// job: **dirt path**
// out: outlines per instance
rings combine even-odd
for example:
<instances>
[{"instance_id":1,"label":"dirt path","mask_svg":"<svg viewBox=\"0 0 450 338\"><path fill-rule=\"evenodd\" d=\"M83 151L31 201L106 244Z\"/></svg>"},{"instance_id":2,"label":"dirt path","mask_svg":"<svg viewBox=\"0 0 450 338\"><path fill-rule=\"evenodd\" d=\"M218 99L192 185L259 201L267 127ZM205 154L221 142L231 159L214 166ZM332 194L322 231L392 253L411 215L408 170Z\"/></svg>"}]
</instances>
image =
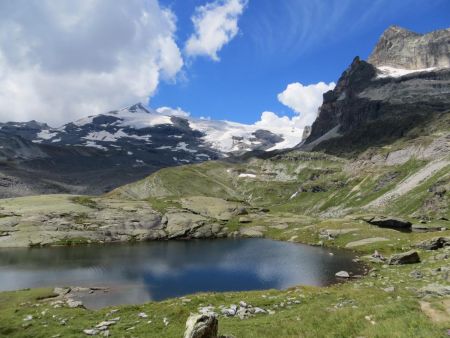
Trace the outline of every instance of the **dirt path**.
<instances>
[{"instance_id":1,"label":"dirt path","mask_svg":"<svg viewBox=\"0 0 450 338\"><path fill-rule=\"evenodd\" d=\"M450 160L446 159L443 159L431 162L417 172L409 176L402 181L392 190L386 193L370 203L366 206L372 208L376 208L383 207L391 201L407 193L415 188L420 184L433 176L437 172L445 167L450 165Z\"/></svg>"}]
</instances>

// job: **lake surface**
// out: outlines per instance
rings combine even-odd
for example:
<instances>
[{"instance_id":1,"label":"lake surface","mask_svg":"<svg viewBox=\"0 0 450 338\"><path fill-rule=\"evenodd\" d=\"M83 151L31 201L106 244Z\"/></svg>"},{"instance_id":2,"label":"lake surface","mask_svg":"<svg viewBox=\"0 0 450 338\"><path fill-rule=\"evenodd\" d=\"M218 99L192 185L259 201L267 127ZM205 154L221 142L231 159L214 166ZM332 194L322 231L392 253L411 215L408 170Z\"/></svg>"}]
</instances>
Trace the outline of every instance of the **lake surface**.
<instances>
[{"instance_id":1,"label":"lake surface","mask_svg":"<svg viewBox=\"0 0 450 338\"><path fill-rule=\"evenodd\" d=\"M351 261L354 257L350 252L264 239L239 239L231 240L175 241L100 246L0 249L0 291L27 288L64 286L109 287L109 292L99 291L82 299L87 307L98 308L109 305L141 303L151 300L159 300L204 291L237 291L276 288L283 289L300 284L322 286L337 282L334 273L344 270L357 274L362 273L362 266Z\"/></svg>"}]
</instances>

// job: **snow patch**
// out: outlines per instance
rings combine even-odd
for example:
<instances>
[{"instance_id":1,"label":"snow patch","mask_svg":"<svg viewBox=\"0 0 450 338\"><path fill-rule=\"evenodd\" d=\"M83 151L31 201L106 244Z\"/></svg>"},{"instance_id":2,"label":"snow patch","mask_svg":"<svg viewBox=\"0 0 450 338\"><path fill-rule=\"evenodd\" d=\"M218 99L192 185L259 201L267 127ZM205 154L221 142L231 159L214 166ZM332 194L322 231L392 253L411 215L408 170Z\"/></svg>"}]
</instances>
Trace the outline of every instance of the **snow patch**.
<instances>
[{"instance_id":1,"label":"snow patch","mask_svg":"<svg viewBox=\"0 0 450 338\"><path fill-rule=\"evenodd\" d=\"M52 132L48 130L42 130L37 134L37 138L44 140L48 140L54 137L59 133L55 132Z\"/></svg>"},{"instance_id":2,"label":"snow patch","mask_svg":"<svg viewBox=\"0 0 450 338\"><path fill-rule=\"evenodd\" d=\"M421 72L427 72L436 70L438 68L434 67L421 69L410 70L412 69L406 69L396 68L388 66L379 66L381 67L377 67L377 68L379 72L376 78L380 78L393 77L395 78L410 74Z\"/></svg>"},{"instance_id":3,"label":"snow patch","mask_svg":"<svg viewBox=\"0 0 450 338\"><path fill-rule=\"evenodd\" d=\"M237 177L242 178L256 178L256 175L254 174L246 173L242 173Z\"/></svg>"},{"instance_id":4,"label":"snow patch","mask_svg":"<svg viewBox=\"0 0 450 338\"><path fill-rule=\"evenodd\" d=\"M192 149L188 149L187 147L187 143L183 142L180 142L178 143L176 148L172 149L172 151L178 151L180 150L192 153L196 153L197 151Z\"/></svg>"},{"instance_id":5,"label":"snow patch","mask_svg":"<svg viewBox=\"0 0 450 338\"><path fill-rule=\"evenodd\" d=\"M95 142L91 141L86 141L84 145L88 147L91 147L96 148L102 150L106 150L104 151L108 150L107 148L97 144Z\"/></svg>"}]
</instances>

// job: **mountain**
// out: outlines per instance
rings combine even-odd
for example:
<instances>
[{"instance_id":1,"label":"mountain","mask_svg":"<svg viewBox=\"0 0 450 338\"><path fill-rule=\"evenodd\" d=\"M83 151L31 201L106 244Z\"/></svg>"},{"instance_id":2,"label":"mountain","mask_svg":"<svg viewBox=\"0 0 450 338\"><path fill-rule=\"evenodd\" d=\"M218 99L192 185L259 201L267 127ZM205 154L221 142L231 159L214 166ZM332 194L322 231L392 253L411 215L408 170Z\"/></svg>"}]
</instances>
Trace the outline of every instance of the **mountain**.
<instances>
[{"instance_id":1,"label":"mountain","mask_svg":"<svg viewBox=\"0 0 450 338\"><path fill-rule=\"evenodd\" d=\"M398 139L415 133L420 135L420 128L434 123L440 129L449 132L448 116L450 109L450 82L449 53L450 29L442 30L422 35L394 26L388 28L383 34L367 62L356 57L348 68L341 76L334 90L325 93L323 104L319 110L318 117L312 126L311 133L302 148L306 150L323 150L333 154L356 155L376 145L385 145Z\"/></svg>"},{"instance_id":2,"label":"mountain","mask_svg":"<svg viewBox=\"0 0 450 338\"><path fill-rule=\"evenodd\" d=\"M450 67L450 29L446 29L434 31L427 34L419 34L397 26L390 26L382 35L372 53L367 61L377 67L391 67L414 71L419 69L440 68L446 68Z\"/></svg>"},{"instance_id":3,"label":"mountain","mask_svg":"<svg viewBox=\"0 0 450 338\"><path fill-rule=\"evenodd\" d=\"M147 108L140 104L136 104L127 108L84 118L56 128L34 121L18 123L12 122L0 124L0 196L7 197L29 195L44 193L75 193L100 194L120 185L137 180L161 168L222 158L236 157L251 151L264 151L292 147L302 140L294 131L283 136L254 126L225 121L216 121L205 119L197 119L181 114L168 114L169 109L163 108L156 111Z\"/></svg>"}]
</instances>

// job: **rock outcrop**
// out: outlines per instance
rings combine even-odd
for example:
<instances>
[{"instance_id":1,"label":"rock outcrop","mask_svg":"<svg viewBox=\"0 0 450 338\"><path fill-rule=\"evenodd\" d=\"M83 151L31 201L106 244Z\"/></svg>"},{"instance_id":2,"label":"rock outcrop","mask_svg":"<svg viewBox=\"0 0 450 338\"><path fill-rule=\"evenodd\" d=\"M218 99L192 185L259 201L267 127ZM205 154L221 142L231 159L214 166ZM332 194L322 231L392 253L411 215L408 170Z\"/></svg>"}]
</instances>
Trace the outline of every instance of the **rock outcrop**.
<instances>
[{"instance_id":1,"label":"rock outcrop","mask_svg":"<svg viewBox=\"0 0 450 338\"><path fill-rule=\"evenodd\" d=\"M387 66L412 70L418 69L450 67L450 29L446 29L434 31L427 34L419 34L408 30L398 26L390 26L382 35L372 53L368 58L368 62L376 66Z\"/></svg>"},{"instance_id":2,"label":"rock outcrop","mask_svg":"<svg viewBox=\"0 0 450 338\"><path fill-rule=\"evenodd\" d=\"M56 245L69 245L95 243L103 243L156 240L216 238L227 236L227 228L215 218L204 216L180 208L170 208L160 212L152 208L147 202L106 199L92 199L86 198L79 200L75 197L67 195L51 195L47 196L27 197L10 200L1 207L0 216L0 247L26 247Z\"/></svg>"},{"instance_id":3,"label":"rock outcrop","mask_svg":"<svg viewBox=\"0 0 450 338\"><path fill-rule=\"evenodd\" d=\"M325 93L323 103L319 110L318 117L312 126L311 133L302 148L306 150L323 150L335 154L343 154L360 153L370 147L388 144L405 136L417 126L424 126L450 112L450 69L448 65L449 53L441 50L448 47L448 29L421 36L410 32L406 35L426 40L430 47L424 49L425 56L415 63L410 60L403 61L402 43L399 47L394 42L387 42L386 37L382 37L370 60L373 64L356 57L346 71L341 75L334 90ZM393 68L412 67L439 66L439 68L407 74L381 74L377 66L388 63ZM389 37L393 34L390 28L385 35ZM401 49L397 53L396 48Z\"/></svg>"}]
</instances>

